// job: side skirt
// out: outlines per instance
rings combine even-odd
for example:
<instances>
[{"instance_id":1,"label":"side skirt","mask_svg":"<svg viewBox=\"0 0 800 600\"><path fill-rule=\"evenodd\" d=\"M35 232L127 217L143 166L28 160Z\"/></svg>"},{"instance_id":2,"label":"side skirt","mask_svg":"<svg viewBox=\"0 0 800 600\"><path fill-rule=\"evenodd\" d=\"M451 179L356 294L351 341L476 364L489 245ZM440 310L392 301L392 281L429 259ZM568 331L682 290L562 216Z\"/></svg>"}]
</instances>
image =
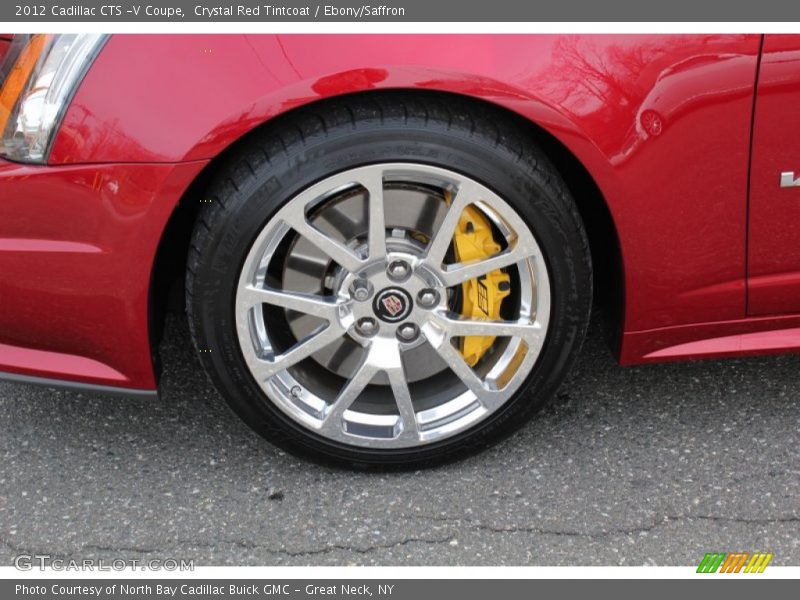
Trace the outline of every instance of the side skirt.
<instances>
[{"instance_id":1,"label":"side skirt","mask_svg":"<svg viewBox=\"0 0 800 600\"><path fill-rule=\"evenodd\" d=\"M157 400L159 396L157 390L132 389L119 387L84 383L72 381L25 375L0 371L0 381L5 381L13 383L35 385L61 389L69 391L87 393L104 396L110 396L141 400Z\"/></svg>"},{"instance_id":2,"label":"side skirt","mask_svg":"<svg viewBox=\"0 0 800 600\"><path fill-rule=\"evenodd\" d=\"M692 324L624 333L619 360L624 365L683 360L779 354L800 352L800 315L786 315L787 316L753 317L739 320Z\"/></svg>"}]
</instances>

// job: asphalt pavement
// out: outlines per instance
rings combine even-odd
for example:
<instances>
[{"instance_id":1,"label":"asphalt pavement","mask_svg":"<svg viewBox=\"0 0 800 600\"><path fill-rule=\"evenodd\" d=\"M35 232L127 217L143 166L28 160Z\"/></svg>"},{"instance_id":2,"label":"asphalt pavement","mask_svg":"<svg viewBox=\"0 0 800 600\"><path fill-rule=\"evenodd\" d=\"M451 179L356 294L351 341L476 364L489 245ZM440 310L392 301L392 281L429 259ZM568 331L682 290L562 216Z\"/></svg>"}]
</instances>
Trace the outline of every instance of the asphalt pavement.
<instances>
[{"instance_id":1,"label":"asphalt pavement","mask_svg":"<svg viewBox=\"0 0 800 600\"><path fill-rule=\"evenodd\" d=\"M696 565L707 551L764 551L774 553L773 565L800 565L800 358L793 356L626 367L617 366L594 324L577 366L550 406L513 438L466 461L430 470L402 473L360 473L322 467L290 456L258 437L228 411L194 358L183 321L172 316L162 350L165 364L160 401L108 398L0 382L0 564L10 564L19 553L48 554L65 558L194 559L196 565Z\"/></svg>"}]
</instances>

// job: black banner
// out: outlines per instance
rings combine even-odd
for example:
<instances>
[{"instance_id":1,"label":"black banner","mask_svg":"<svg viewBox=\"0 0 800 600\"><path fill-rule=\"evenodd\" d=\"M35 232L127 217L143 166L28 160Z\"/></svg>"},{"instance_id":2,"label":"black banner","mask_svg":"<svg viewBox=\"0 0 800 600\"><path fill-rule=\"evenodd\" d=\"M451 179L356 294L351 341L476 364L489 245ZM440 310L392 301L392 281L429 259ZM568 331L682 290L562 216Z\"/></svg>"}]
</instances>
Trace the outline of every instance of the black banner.
<instances>
[{"instance_id":1,"label":"black banner","mask_svg":"<svg viewBox=\"0 0 800 600\"><path fill-rule=\"evenodd\" d=\"M7 22L232 22L255 23L284 22L646 22L731 22L800 21L800 3L783 0L729 0L725 2L705 0L673 0L669 2L644 2L640 0L572 0L546 1L494 0L490 2L472 0L431 2L424 0L333 0L325 3L277 2L270 0L241 0L229 3L224 0L170 0L149 4L138 0L121 2L96 0L19 2L0 2L0 21Z\"/></svg>"},{"instance_id":2,"label":"black banner","mask_svg":"<svg viewBox=\"0 0 800 600\"><path fill-rule=\"evenodd\" d=\"M545 580L539 579L505 580L377 580L367 579L339 580L223 580L199 579L188 581L182 579L140 580L32 580L18 581L8 580L0 582L0 597L5 599L56 600L182 600L278 598L288 600L341 600L373 598L390 598L394 600L419 600L425 598L456 598L463 600L494 598L509 600L549 597L593 598L624 593L626 597L646 597L650 600L682 598L701 591L705 594L725 595L731 598L752 597L757 593L769 597L795 597L797 585L795 581L783 579L745 579L741 577L723 577L711 575L692 580Z\"/></svg>"}]
</instances>

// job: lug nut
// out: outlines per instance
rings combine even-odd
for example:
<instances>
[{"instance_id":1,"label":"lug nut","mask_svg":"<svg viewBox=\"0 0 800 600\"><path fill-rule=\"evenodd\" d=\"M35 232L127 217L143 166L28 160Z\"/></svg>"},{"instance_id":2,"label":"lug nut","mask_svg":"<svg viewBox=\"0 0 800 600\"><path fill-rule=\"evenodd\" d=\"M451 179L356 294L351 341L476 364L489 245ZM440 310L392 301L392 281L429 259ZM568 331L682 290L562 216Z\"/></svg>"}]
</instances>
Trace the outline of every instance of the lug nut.
<instances>
[{"instance_id":1,"label":"lug nut","mask_svg":"<svg viewBox=\"0 0 800 600\"><path fill-rule=\"evenodd\" d=\"M423 289L418 293L417 298L418 304L424 308L431 308L438 304L439 300L439 296L438 292L432 289Z\"/></svg>"},{"instance_id":2,"label":"lug nut","mask_svg":"<svg viewBox=\"0 0 800 600\"><path fill-rule=\"evenodd\" d=\"M368 280L364 279L356 279L351 285L351 295L358 301L366 301L372 294L372 286Z\"/></svg>"},{"instance_id":3,"label":"lug nut","mask_svg":"<svg viewBox=\"0 0 800 600\"><path fill-rule=\"evenodd\" d=\"M363 318L358 320L356 324L356 329L358 332L360 334L367 337L371 337L377 333L378 326L376 320L372 318L368 317Z\"/></svg>"},{"instance_id":4,"label":"lug nut","mask_svg":"<svg viewBox=\"0 0 800 600\"><path fill-rule=\"evenodd\" d=\"M391 278L397 281L401 281L408 277L411 271L410 265L406 262L401 260L397 260L390 263L387 270L387 275Z\"/></svg>"},{"instance_id":5,"label":"lug nut","mask_svg":"<svg viewBox=\"0 0 800 600\"><path fill-rule=\"evenodd\" d=\"M396 332L397 336L401 341L408 342L413 341L419 335L419 330L417 326L412 323L404 323L397 328Z\"/></svg>"}]
</instances>

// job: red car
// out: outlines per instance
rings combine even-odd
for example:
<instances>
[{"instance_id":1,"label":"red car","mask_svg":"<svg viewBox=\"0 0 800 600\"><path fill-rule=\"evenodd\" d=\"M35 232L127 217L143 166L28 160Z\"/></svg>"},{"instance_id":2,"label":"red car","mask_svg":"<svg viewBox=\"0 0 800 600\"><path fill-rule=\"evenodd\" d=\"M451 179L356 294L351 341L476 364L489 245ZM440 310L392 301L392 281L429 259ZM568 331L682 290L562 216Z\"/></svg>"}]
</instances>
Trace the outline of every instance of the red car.
<instances>
[{"instance_id":1,"label":"red car","mask_svg":"<svg viewBox=\"0 0 800 600\"><path fill-rule=\"evenodd\" d=\"M578 353L593 305L605 307L612 345L622 364L793 351L800 349L800 113L800 37L772 35L576 36L505 35L367 36L245 35L88 35L0 35L0 311L0 374L4 379L144 397L157 395L159 336L171 291L183 298L195 346L208 374L236 412L265 437L294 452L348 464L420 465L446 460L486 446L519 427L553 394Z\"/></svg>"}]
</instances>

